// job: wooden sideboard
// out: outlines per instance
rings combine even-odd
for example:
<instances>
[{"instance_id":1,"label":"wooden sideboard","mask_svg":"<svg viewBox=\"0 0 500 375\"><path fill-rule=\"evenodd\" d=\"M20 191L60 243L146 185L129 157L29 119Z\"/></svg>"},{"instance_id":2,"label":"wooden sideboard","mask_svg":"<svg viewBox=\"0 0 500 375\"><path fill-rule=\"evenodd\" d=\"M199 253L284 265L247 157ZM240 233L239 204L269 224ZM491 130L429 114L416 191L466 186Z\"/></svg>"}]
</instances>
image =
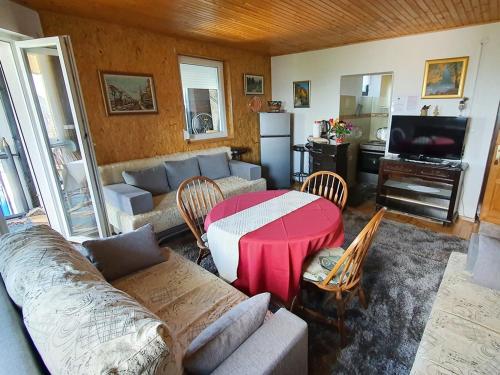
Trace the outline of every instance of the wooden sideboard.
<instances>
[{"instance_id":1,"label":"wooden sideboard","mask_svg":"<svg viewBox=\"0 0 500 375\"><path fill-rule=\"evenodd\" d=\"M422 163L394 158L382 158L380 164L376 202L378 206L384 206L399 211L440 221L444 223L452 223L458 215L458 205L462 188L464 172L468 166L466 163L456 163L456 165Z\"/></svg>"},{"instance_id":2,"label":"wooden sideboard","mask_svg":"<svg viewBox=\"0 0 500 375\"><path fill-rule=\"evenodd\" d=\"M336 145L330 144L313 143L308 147L309 151L309 170L311 174L320 171L330 171L335 172L341 176L347 181L347 151L350 143L344 143Z\"/></svg>"}]
</instances>

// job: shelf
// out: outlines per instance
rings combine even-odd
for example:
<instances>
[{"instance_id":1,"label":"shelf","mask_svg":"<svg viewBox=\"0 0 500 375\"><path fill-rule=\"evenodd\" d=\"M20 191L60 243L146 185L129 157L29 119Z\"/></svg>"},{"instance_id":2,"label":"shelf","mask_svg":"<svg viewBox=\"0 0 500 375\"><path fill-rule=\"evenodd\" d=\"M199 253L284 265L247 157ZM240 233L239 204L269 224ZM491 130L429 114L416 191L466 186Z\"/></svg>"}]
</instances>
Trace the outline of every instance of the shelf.
<instances>
[{"instance_id":1,"label":"shelf","mask_svg":"<svg viewBox=\"0 0 500 375\"><path fill-rule=\"evenodd\" d=\"M376 200L377 204L406 213L450 223L456 218L458 209L457 198L460 197L461 186L463 179L463 169L447 168L425 164L408 162L400 159L394 159L380 158L379 180Z\"/></svg>"},{"instance_id":2,"label":"shelf","mask_svg":"<svg viewBox=\"0 0 500 375\"><path fill-rule=\"evenodd\" d=\"M452 191L451 189L445 189L433 186L419 184L417 183L394 180L388 179L390 180L385 181L383 185L384 188L398 190L404 192L409 192L426 196L449 200L451 199Z\"/></svg>"},{"instance_id":3,"label":"shelf","mask_svg":"<svg viewBox=\"0 0 500 375\"><path fill-rule=\"evenodd\" d=\"M448 205L441 205L437 203L428 201L423 201L406 197L393 195L389 194L380 194L381 197L384 197L390 199L396 200L401 202L410 203L422 206L430 207L447 211L448 209Z\"/></svg>"}]
</instances>

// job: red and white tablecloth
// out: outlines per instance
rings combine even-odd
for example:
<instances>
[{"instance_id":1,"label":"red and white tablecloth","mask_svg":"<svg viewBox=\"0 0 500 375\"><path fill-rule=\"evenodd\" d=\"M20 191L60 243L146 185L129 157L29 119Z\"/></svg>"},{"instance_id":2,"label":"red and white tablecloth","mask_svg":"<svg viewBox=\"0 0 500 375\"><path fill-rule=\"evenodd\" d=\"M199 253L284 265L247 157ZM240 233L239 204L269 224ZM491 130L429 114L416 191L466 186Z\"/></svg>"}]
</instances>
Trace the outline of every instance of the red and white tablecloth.
<instances>
[{"instance_id":1,"label":"red and white tablecloth","mask_svg":"<svg viewBox=\"0 0 500 375\"><path fill-rule=\"evenodd\" d=\"M344 238L342 218L340 209L331 202L323 198L319 198L253 231L242 236L239 241L239 261L237 269L237 279L233 282L234 286L249 295L253 295L263 292L270 292L285 302L289 302L296 294L298 290L303 262L309 256L324 247L334 247L342 245ZM287 190L273 190L243 194L228 199L215 206L206 218L205 226L206 230L212 223L287 193ZM265 215L265 211L259 214Z\"/></svg>"}]
</instances>

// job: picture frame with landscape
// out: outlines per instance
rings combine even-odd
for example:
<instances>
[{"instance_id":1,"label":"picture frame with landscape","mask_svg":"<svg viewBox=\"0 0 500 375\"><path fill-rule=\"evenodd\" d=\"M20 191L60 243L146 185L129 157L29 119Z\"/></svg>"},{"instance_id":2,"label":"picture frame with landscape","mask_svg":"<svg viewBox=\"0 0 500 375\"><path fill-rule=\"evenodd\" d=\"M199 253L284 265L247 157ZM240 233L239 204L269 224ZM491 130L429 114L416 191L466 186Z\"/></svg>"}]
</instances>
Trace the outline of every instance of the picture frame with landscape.
<instances>
[{"instance_id":1,"label":"picture frame with landscape","mask_svg":"<svg viewBox=\"0 0 500 375\"><path fill-rule=\"evenodd\" d=\"M102 92L107 114L108 115L145 114L152 114L158 112L153 76L149 74L116 72L108 71L99 71Z\"/></svg>"},{"instance_id":2,"label":"picture frame with landscape","mask_svg":"<svg viewBox=\"0 0 500 375\"><path fill-rule=\"evenodd\" d=\"M293 94L294 108L310 108L310 81L294 81L293 84Z\"/></svg>"},{"instance_id":3,"label":"picture frame with landscape","mask_svg":"<svg viewBox=\"0 0 500 375\"><path fill-rule=\"evenodd\" d=\"M264 77L259 75L245 74L244 75L244 87L245 95L263 95L264 93Z\"/></svg>"},{"instance_id":4,"label":"picture frame with landscape","mask_svg":"<svg viewBox=\"0 0 500 375\"><path fill-rule=\"evenodd\" d=\"M469 56L450 58L430 60L425 61L424 79L422 91L422 99L433 99L462 98L464 94L464 87L468 64Z\"/></svg>"}]
</instances>

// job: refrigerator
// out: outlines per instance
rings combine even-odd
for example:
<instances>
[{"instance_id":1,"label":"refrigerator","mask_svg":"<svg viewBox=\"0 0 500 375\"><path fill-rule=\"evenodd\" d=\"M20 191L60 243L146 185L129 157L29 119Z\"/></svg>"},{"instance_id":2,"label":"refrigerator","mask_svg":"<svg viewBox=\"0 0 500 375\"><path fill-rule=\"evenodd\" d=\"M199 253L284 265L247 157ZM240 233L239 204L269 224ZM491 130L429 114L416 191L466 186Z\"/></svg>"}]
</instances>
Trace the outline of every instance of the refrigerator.
<instances>
[{"instance_id":1,"label":"refrigerator","mask_svg":"<svg viewBox=\"0 0 500 375\"><path fill-rule=\"evenodd\" d=\"M291 130L291 113L270 113L262 112L259 119L260 131L260 157L262 169L262 175L267 181L268 189L283 189L290 188L291 184L291 141L292 137Z\"/></svg>"}]
</instances>

